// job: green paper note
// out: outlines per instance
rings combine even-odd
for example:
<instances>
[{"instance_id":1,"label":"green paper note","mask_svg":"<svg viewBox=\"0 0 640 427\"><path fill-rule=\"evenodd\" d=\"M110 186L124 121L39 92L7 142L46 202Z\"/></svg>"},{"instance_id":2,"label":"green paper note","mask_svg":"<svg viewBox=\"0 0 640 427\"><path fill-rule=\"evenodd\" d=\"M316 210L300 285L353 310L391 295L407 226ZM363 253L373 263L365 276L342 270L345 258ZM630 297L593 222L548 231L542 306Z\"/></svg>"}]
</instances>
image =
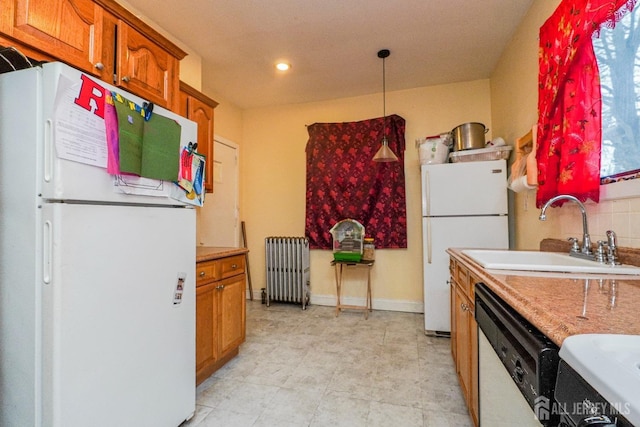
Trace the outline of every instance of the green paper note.
<instances>
[{"instance_id":1,"label":"green paper note","mask_svg":"<svg viewBox=\"0 0 640 427\"><path fill-rule=\"evenodd\" d=\"M142 176L150 178L168 181L178 181L181 126L176 121L157 114L153 114L149 121L144 122L144 129L142 149Z\"/></svg>"},{"instance_id":2,"label":"green paper note","mask_svg":"<svg viewBox=\"0 0 640 427\"><path fill-rule=\"evenodd\" d=\"M122 102L113 97L118 119L119 135L119 154L120 172L129 173L148 178L169 181L177 181L178 177L181 127L176 121L154 113L149 121L145 121L141 112L140 107L121 97Z\"/></svg>"},{"instance_id":3,"label":"green paper note","mask_svg":"<svg viewBox=\"0 0 640 427\"><path fill-rule=\"evenodd\" d=\"M119 102L114 96L114 102L117 114L119 133L119 162L120 172L141 175L142 163L142 153L144 118L137 112L129 108L129 101Z\"/></svg>"}]
</instances>

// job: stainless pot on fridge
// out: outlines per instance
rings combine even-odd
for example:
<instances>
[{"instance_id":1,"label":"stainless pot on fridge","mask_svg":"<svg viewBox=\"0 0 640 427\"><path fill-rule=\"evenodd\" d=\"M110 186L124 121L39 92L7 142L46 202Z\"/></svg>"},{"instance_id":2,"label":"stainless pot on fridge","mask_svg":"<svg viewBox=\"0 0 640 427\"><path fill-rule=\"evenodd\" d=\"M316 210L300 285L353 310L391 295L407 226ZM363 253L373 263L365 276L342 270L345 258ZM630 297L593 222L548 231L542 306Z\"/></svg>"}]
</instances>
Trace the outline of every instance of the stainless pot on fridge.
<instances>
[{"instance_id":1,"label":"stainless pot on fridge","mask_svg":"<svg viewBox=\"0 0 640 427\"><path fill-rule=\"evenodd\" d=\"M486 143L485 139L485 135L488 131L484 124L475 122L468 122L460 125L454 128L451 132L453 140L453 147L454 151L459 151L471 149L478 149L485 148Z\"/></svg>"}]
</instances>

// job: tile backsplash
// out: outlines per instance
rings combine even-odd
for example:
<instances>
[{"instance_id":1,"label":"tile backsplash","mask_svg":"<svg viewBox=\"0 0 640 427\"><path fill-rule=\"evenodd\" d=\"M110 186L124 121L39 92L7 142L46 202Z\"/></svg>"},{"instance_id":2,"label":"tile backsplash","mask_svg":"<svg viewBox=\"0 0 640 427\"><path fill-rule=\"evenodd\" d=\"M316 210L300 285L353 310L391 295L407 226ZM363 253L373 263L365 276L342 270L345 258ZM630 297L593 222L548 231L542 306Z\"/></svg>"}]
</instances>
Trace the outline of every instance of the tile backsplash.
<instances>
[{"instance_id":1,"label":"tile backsplash","mask_svg":"<svg viewBox=\"0 0 640 427\"><path fill-rule=\"evenodd\" d=\"M618 246L640 248L640 198L630 198L604 201L597 204L592 202L586 203L589 232L594 245L598 240L606 240L606 230L615 230L618 240ZM556 213L559 217L561 234L562 238L576 237L582 241L582 222L578 207L571 203L566 203Z\"/></svg>"}]
</instances>

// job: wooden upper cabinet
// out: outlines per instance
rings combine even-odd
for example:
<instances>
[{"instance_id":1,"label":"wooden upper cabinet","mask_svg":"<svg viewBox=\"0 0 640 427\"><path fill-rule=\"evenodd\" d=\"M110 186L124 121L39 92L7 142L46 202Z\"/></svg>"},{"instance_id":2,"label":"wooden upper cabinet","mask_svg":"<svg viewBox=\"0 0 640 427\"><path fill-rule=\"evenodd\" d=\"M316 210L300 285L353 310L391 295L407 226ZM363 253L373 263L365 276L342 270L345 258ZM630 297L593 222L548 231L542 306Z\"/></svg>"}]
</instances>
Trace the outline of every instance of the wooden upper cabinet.
<instances>
[{"instance_id":1,"label":"wooden upper cabinet","mask_svg":"<svg viewBox=\"0 0 640 427\"><path fill-rule=\"evenodd\" d=\"M9 45L15 44L18 48L27 48L30 52L42 52L37 57L42 59L59 60L163 107L177 112L179 100L179 61L186 56L185 52L151 27L113 0L0 0L0 40Z\"/></svg>"},{"instance_id":2,"label":"wooden upper cabinet","mask_svg":"<svg viewBox=\"0 0 640 427\"><path fill-rule=\"evenodd\" d=\"M53 57L62 59L69 64L89 73L102 77L102 69L105 62L102 58L103 47L102 28L102 15L103 9L91 0L0 0L0 32L24 45L43 52ZM109 48L114 49L112 44Z\"/></svg>"},{"instance_id":3,"label":"wooden upper cabinet","mask_svg":"<svg viewBox=\"0 0 640 427\"><path fill-rule=\"evenodd\" d=\"M105 11L103 34L111 28L115 26L112 51L115 52L115 68L112 80L113 84L156 104L177 112L179 105L179 61L186 56L185 52L151 27L113 0L94 0L96 4L100 5ZM115 21L106 23L111 19Z\"/></svg>"},{"instance_id":4,"label":"wooden upper cabinet","mask_svg":"<svg viewBox=\"0 0 640 427\"><path fill-rule=\"evenodd\" d=\"M120 19L117 27L118 37L117 51L118 53L116 79L115 84L154 103L173 110L177 105L179 63L178 59L173 56L144 35Z\"/></svg>"},{"instance_id":5,"label":"wooden upper cabinet","mask_svg":"<svg viewBox=\"0 0 640 427\"><path fill-rule=\"evenodd\" d=\"M213 192L214 137L214 109L218 104L217 102L203 94L199 91L180 81L180 106L178 110L179 114L197 123L198 129L197 139L198 147L197 151L205 156L206 160L205 165L205 192Z\"/></svg>"}]
</instances>

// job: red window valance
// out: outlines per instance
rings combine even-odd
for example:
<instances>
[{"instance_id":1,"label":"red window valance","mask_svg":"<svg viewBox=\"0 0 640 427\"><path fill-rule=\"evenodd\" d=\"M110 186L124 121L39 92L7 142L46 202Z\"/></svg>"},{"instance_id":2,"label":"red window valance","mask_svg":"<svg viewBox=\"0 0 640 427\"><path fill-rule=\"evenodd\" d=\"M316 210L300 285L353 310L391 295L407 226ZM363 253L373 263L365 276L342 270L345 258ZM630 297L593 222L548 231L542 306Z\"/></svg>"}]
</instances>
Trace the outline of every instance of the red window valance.
<instances>
[{"instance_id":1,"label":"red window valance","mask_svg":"<svg viewBox=\"0 0 640 427\"><path fill-rule=\"evenodd\" d=\"M636 0L563 0L553 14L540 29L538 123L538 141L537 155L539 184L536 203L539 208L551 198L559 194L570 194L583 201L589 199L599 202L601 135L601 105L600 82L597 63L591 39L592 35L603 25L613 25L628 11L633 9Z\"/></svg>"}]
</instances>

